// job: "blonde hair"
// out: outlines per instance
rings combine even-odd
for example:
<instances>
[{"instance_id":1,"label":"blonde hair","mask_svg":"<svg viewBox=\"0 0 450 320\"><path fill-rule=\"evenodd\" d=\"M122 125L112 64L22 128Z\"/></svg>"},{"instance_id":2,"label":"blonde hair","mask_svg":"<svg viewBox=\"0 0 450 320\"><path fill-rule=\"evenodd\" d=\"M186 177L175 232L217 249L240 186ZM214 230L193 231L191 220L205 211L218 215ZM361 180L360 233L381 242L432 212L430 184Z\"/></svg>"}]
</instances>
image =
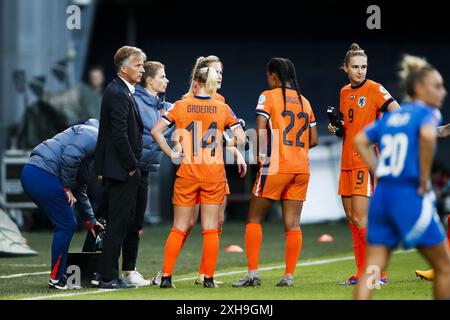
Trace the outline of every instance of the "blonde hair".
<instances>
[{"instance_id":1,"label":"blonde hair","mask_svg":"<svg viewBox=\"0 0 450 320\"><path fill-rule=\"evenodd\" d=\"M193 88L193 84L194 76L198 70L198 69L202 68L209 67L210 64L216 62L221 64L223 69L223 66L220 60L217 56L211 55L210 55L206 57L201 56L196 59L196 62L191 73L191 77L189 90L182 97L184 98L192 94Z\"/></svg>"},{"instance_id":2,"label":"blonde hair","mask_svg":"<svg viewBox=\"0 0 450 320\"><path fill-rule=\"evenodd\" d=\"M122 65L127 65L131 56L135 55L140 57L145 61L147 57L145 53L139 48L130 46L124 46L120 48L119 48L115 54L114 57L114 63L116 67L116 71L119 72Z\"/></svg>"},{"instance_id":3,"label":"blonde hair","mask_svg":"<svg viewBox=\"0 0 450 320\"><path fill-rule=\"evenodd\" d=\"M432 65L424 58L419 57L407 54L405 54L402 59L400 63L401 70L399 71L399 75L401 80L402 86L406 93L410 98L415 96L415 84L418 82L422 82L428 73L428 72L436 70L433 65Z\"/></svg>"},{"instance_id":4,"label":"blonde hair","mask_svg":"<svg viewBox=\"0 0 450 320\"><path fill-rule=\"evenodd\" d=\"M193 80L200 82L202 84L204 84L206 93L211 96L214 96L217 90L217 84L218 76L217 71L213 68L208 67L204 67L196 70L196 72L193 77Z\"/></svg>"},{"instance_id":5,"label":"blonde hair","mask_svg":"<svg viewBox=\"0 0 450 320\"><path fill-rule=\"evenodd\" d=\"M344 62L341 68L342 69L347 65L352 57L358 56L362 56L367 58L367 55L363 49L356 43L352 43L344 58Z\"/></svg>"}]
</instances>

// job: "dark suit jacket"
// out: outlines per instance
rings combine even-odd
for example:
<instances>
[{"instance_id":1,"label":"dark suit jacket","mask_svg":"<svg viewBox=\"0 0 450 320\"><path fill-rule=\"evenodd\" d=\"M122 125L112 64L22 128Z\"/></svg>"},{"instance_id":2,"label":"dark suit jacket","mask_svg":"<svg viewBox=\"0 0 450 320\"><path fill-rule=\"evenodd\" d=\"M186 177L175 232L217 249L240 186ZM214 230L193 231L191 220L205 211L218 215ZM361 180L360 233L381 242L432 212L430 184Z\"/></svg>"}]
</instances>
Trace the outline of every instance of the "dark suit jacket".
<instances>
[{"instance_id":1,"label":"dark suit jacket","mask_svg":"<svg viewBox=\"0 0 450 320\"><path fill-rule=\"evenodd\" d=\"M133 97L126 84L120 77L116 76L111 83L107 86L102 99L99 131L94 163L96 174L108 178L124 181L126 180L128 172L136 169L142 154L142 142L143 124Z\"/></svg>"}]
</instances>

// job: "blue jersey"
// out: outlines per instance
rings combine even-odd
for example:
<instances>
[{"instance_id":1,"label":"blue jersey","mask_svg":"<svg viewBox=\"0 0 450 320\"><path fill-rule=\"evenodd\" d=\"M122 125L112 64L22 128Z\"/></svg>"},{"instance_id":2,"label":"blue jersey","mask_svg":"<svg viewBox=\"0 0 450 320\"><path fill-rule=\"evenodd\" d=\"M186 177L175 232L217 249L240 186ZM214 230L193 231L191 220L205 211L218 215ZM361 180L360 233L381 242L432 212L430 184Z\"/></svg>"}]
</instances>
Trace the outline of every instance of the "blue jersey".
<instances>
[{"instance_id":1,"label":"blue jersey","mask_svg":"<svg viewBox=\"0 0 450 320\"><path fill-rule=\"evenodd\" d=\"M378 178L379 182L385 181L406 182L413 182L417 183L420 175L419 149L420 135L420 128L428 123L437 127L436 115L431 108L419 102L402 104L402 109L398 111L386 113L380 121L367 128L365 132L372 143L377 143L380 150L379 157L375 174Z\"/></svg>"}]
</instances>

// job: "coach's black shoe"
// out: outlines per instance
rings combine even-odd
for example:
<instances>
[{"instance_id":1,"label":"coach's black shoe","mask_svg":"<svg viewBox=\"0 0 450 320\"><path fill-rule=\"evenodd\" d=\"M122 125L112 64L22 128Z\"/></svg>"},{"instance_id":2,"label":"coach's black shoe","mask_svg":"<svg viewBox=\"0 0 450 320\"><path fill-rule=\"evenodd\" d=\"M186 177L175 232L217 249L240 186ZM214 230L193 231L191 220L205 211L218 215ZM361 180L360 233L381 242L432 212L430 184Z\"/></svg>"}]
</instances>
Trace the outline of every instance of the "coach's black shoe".
<instances>
[{"instance_id":1,"label":"coach's black shoe","mask_svg":"<svg viewBox=\"0 0 450 320\"><path fill-rule=\"evenodd\" d=\"M95 287L99 286L99 285L101 281L101 276L98 272L94 272L91 280L91 285L95 286Z\"/></svg>"},{"instance_id":2,"label":"coach's black shoe","mask_svg":"<svg viewBox=\"0 0 450 320\"><path fill-rule=\"evenodd\" d=\"M102 289L133 289L137 287L134 285L128 284L123 281L120 279L115 279L113 280L108 282L102 281L101 280L98 287Z\"/></svg>"},{"instance_id":3,"label":"coach's black shoe","mask_svg":"<svg viewBox=\"0 0 450 320\"><path fill-rule=\"evenodd\" d=\"M172 280L172 276L162 276L161 279L160 288L176 288L174 284L173 286Z\"/></svg>"},{"instance_id":4,"label":"coach's black shoe","mask_svg":"<svg viewBox=\"0 0 450 320\"><path fill-rule=\"evenodd\" d=\"M67 285L63 278L56 280L50 279L48 283L49 289L68 290Z\"/></svg>"},{"instance_id":5,"label":"coach's black shoe","mask_svg":"<svg viewBox=\"0 0 450 320\"><path fill-rule=\"evenodd\" d=\"M213 277L209 278L208 277L204 277L203 286L203 287L208 288L214 288L218 287L215 283Z\"/></svg>"}]
</instances>

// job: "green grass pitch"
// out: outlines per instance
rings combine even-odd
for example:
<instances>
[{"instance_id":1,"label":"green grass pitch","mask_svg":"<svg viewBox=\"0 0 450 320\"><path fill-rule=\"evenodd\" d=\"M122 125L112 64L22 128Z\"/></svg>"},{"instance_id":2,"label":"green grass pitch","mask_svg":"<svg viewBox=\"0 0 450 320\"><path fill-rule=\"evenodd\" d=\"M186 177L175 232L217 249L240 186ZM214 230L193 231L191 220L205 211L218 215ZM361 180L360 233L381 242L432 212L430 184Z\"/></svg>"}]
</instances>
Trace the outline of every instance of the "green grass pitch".
<instances>
[{"instance_id":1,"label":"green grass pitch","mask_svg":"<svg viewBox=\"0 0 450 320\"><path fill-rule=\"evenodd\" d=\"M263 241L260 259L262 286L257 288L233 288L230 283L246 273L246 258L244 253L225 253L224 248L232 243L244 247L244 223L231 222L225 224L215 278L226 282L220 288L208 290L197 286L193 282L200 260L202 239L199 225L191 234L179 256L173 277L176 289L161 289L157 287L142 287L137 289L113 291L101 291L94 289L59 291L48 290L47 286L50 257L51 234L47 232L24 234L28 239L30 246L39 252L40 256L17 258L0 258L0 299L26 299L31 298L52 299L102 299L126 299L209 300L271 300L352 299L353 287L342 287L337 284L355 271L354 261L352 257L352 244L350 232L346 223L329 223L303 226L303 248L294 279L294 288L278 288L274 286L280 279L284 270L284 234L281 222L271 222L263 225ZM374 299L432 299L432 284L415 277L415 269L428 269L428 264L416 251L398 252L393 255L388 272L390 283L375 292ZM141 244L137 268L146 278L150 278L161 268L165 240L171 225L146 228ZM85 232L79 232L74 237L71 247L71 252L77 252L81 250ZM318 243L317 238L323 233L331 234L335 240L329 243ZM38 273L19 277L7 278L7 275Z\"/></svg>"}]
</instances>

